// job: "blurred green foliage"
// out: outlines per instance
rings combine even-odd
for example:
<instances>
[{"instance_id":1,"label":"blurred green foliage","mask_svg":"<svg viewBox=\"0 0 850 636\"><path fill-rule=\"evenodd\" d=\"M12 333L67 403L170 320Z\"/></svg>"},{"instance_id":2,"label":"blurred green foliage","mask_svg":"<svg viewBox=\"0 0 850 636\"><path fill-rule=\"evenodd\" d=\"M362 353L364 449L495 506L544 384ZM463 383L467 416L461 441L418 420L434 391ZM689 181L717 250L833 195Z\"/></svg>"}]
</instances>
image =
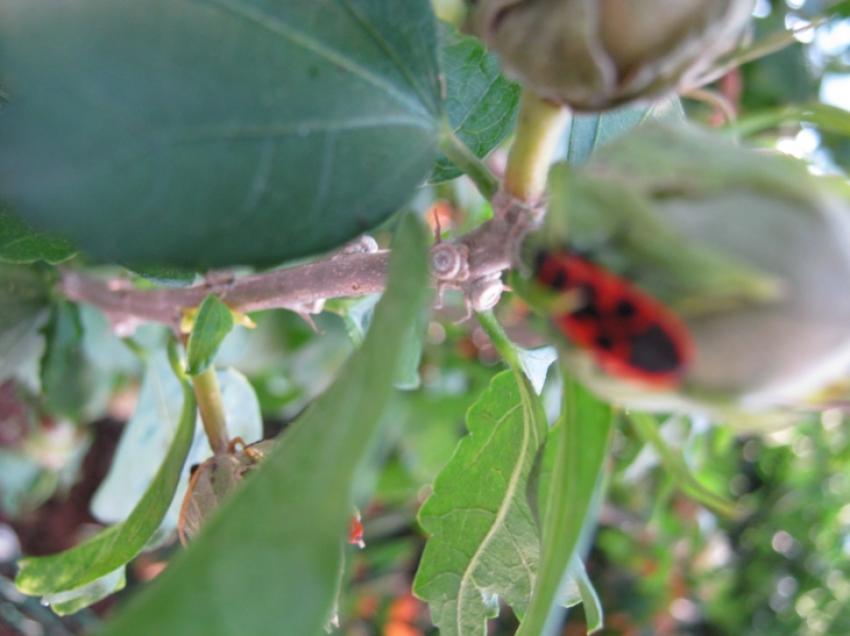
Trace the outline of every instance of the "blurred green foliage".
<instances>
[{"instance_id":1,"label":"blurred green foliage","mask_svg":"<svg viewBox=\"0 0 850 636\"><path fill-rule=\"evenodd\" d=\"M679 450L702 485L738 503L745 513L735 520L722 519L680 494L676 481L625 420L618 423L607 498L586 564L606 611L605 635L772 636L850 634L850 433L843 403L821 417L802 413L800 425L792 430L739 437L703 421L668 421L661 429L667 443ZM375 496L362 509L366 549L349 552L350 584L340 600L341 633L352 636L405 634L402 626L433 634L425 607L408 594L425 538L414 519L437 473L446 465L463 434L465 414L499 369L492 349L477 327L453 322L464 313L458 298L448 295L444 308L426 326L418 389L396 394L388 415L396 421L375 451L382 469L374 476ZM137 391L142 365L135 354L161 341L160 330L141 331L125 344L109 332L107 318L88 306L81 311L83 339L72 342L83 362L75 368L108 376L112 397L51 409L32 376L8 379L0 388L0 528L14 529L23 542L47 541L47 530L33 531L38 507L50 498L48 508L69 501L69 488L91 479L81 460L92 441L103 438L103 417L126 421L120 395ZM235 366L249 378L259 398L268 437L281 432L331 381L354 347L338 312L318 315L315 330L293 313L269 312L255 316L257 329L233 331L224 342L216 363ZM817 101L827 80L848 76L850 56L846 48L826 48L805 42L743 67L738 77L720 86L745 118L778 106ZM10 585L16 548L0 536L0 635L43 625L45 634L76 634L98 622L90 610L61 623L36 604L21 598ZM443 235L456 236L486 219L491 212L466 181L458 180L423 189L409 206L425 217L440 216ZM832 168L850 169L850 140L793 122L762 133L765 146L804 135L810 142L807 154ZM823 10L823 1L792 2L759 2L756 36L776 31ZM508 299L499 310L509 334L525 344L540 344L529 332L522 307ZM149 561L164 558L160 551L141 558L128 572L128 593L134 593ZM43 311L26 351L37 361L45 348L40 328L48 319ZM566 619L564 634L583 634L583 610L576 608ZM517 623L506 607L491 634L512 634ZM689 116L708 121L711 109L686 99ZM550 418L558 411L551 379L543 394ZM81 538L88 528L80 523L62 528L67 540ZM458 2L446 2L446 15L462 15ZM57 358L57 342L50 342L47 356ZM65 414L88 413L77 421Z\"/></svg>"}]
</instances>

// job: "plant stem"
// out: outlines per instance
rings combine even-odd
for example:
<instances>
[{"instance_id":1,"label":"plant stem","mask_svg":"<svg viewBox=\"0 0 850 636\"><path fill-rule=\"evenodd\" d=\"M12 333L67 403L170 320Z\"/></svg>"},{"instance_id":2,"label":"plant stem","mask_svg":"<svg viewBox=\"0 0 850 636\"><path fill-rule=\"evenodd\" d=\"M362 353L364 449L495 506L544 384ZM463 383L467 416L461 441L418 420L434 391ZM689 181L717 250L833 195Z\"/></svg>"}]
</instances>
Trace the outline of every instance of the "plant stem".
<instances>
[{"instance_id":1,"label":"plant stem","mask_svg":"<svg viewBox=\"0 0 850 636\"><path fill-rule=\"evenodd\" d=\"M448 122L444 120L441 129L439 141L439 148L441 152L470 178L484 197L489 200L494 196L498 189L498 180L487 167L457 136Z\"/></svg>"},{"instance_id":2,"label":"plant stem","mask_svg":"<svg viewBox=\"0 0 850 636\"><path fill-rule=\"evenodd\" d=\"M229 443L227 428L221 393L214 365L210 365L205 371L192 377L192 382L202 421L203 426L213 453L217 455L225 452Z\"/></svg>"},{"instance_id":3,"label":"plant stem","mask_svg":"<svg viewBox=\"0 0 850 636\"><path fill-rule=\"evenodd\" d=\"M704 486L693 474L680 453L669 447L659 431L657 422L654 417L643 413L629 412L629 419L639 437L646 443L652 446L659 456L662 465L673 479L677 488L714 512L729 519L741 518L741 510L733 503Z\"/></svg>"},{"instance_id":4,"label":"plant stem","mask_svg":"<svg viewBox=\"0 0 850 636\"><path fill-rule=\"evenodd\" d=\"M478 312L476 315L481 326L491 341L496 350L508 366L514 369L519 368L519 361L516 346L509 338L491 310L490 311Z\"/></svg>"},{"instance_id":5,"label":"plant stem","mask_svg":"<svg viewBox=\"0 0 850 636\"><path fill-rule=\"evenodd\" d=\"M526 202L535 203L542 197L545 192L548 173L553 156L569 119L569 111L564 107L539 97L524 89L522 96L515 140L510 150L505 179L505 190L512 196Z\"/></svg>"},{"instance_id":6,"label":"plant stem","mask_svg":"<svg viewBox=\"0 0 850 636\"><path fill-rule=\"evenodd\" d=\"M730 54L724 59L720 60L717 66L698 79L694 86L687 89L698 88L713 83L734 69L772 54L798 42L797 38L800 34L823 25L829 20L831 16L822 16L812 20L805 24L793 29L780 31L767 36L744 48L739 49Z\"/></svg>"}]
</instances>

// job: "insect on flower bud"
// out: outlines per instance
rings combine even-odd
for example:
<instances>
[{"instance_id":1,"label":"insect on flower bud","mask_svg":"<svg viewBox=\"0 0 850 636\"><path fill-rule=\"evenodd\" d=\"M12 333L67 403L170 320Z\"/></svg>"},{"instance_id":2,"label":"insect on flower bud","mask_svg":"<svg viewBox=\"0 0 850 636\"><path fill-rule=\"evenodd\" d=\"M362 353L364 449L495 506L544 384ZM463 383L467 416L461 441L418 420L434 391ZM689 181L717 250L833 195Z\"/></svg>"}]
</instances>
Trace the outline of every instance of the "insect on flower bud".
<instances>
[{"instance_id":1,"label":"insect on flower bud","mask_svg":"<svg viewBox=\"0 0 850 636\"><path fill-rule=\"evenodd\" d=\"M634 301L644 322L631 330L639 336L654 324L666 334L656 342L692 347L692 354L680 356L682 367L669 369L679 373L676 385L665 391L647 391L647 386L631 381L642 373L637 360L659 361L650 351L639 351L609 323L596 325L621 366L600 364L601 355L586 356L587 343L573 341L567 352L580 375L601 394L630 407L669 411L693 406L717 413L740 409L753 413L793 405L850 371L850 198L840 183L812 176L803 164L789 158L741 149L714 135L684 127L646 126L599 151L578 173L561 163L550 172L551 200L545 228L526 239L526 253L547 256L547 271L536 270L537 281L556 291L570 288L566 278L575 270L585 272L583 284L597 281L593 311L615 306L616 294ZM591 325L578 325L572 314L554 322L590 342ZM680 336L673 327L673 314L685 329ZM610 370L624 367L632 377ZM579 267L579 257L593 265ZM563 274L555 270L564 262Z\"/></svg>"},{"instance_id":2,"label":"insect on flower bud","mask_svg":"<svg viewBox=\"0 0 850 636\"><path fill-rule=\"evenodd\" d=\"M735 47L751 15L755 0L551 0L481 0L476 10L475 23L480 35L491 48L500 54L505 71L541 97L568 105L577 110L602 110L639 98L650 98L683 87L692 87L699 76L706 72L719 56Z\"/></svg>"}]
</instances>

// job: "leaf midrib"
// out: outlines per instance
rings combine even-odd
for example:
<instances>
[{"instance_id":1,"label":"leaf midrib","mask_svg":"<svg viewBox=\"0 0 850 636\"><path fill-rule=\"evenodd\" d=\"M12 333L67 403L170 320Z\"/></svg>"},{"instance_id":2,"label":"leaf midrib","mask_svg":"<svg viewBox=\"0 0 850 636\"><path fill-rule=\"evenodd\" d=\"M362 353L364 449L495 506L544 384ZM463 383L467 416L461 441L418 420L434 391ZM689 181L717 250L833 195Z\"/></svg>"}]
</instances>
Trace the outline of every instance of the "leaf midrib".
<instances>
[{"instance_id":1,"label":"leaf midrib","mask_svg":"<svg viewBox=\"0 0 850 636\"><path fill-rule=\"evenodd\" d=\"M400 91L392 84L336 50L296 29L279 18L273 17L266 13L237 0L191 0L208 6L214 9L250 22L277 36L284 38L292 44L316 55L331 64L346 71L381 90L406 106L410 113L420 113L426 119L432 122L434 118L421 103Z\"/></svg>"},{"instance_id":2,"label":"leaf midrib","mask_svg":"<svg viewBox=\"0 0 850 636\"><path fill-rule=\"evenodd\" d=\"M513 407L501 418L500 422L506 420L518 407L523 409L523 436L519 455L520 460L516 463L506 490L506 494L489 530L473 554L462 576L458 592L458 602L456 608L455 621L456 633L462 636L463 632L462 618L467 589L480 559L486 548L493 539L496 533L503 525L509 511L512 506L524 465L530 439L532 426L532 409L525 390L522 377L515 373L521 403Z\"/></svg>"}]
</instances>

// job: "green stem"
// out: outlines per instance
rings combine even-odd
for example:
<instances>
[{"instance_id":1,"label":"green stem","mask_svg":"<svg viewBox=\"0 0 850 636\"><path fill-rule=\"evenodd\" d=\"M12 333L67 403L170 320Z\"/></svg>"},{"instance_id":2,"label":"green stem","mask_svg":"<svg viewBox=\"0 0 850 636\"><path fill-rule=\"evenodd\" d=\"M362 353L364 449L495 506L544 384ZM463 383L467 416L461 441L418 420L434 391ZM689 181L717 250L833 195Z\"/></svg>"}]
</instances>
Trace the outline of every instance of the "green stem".
<instances>
[{"instance_id":1,"label":"green stem","mask_svg":"<svg viewBox=\"0 0 850 636\"><path fill-rule=\"evenodd\" d=\"M495 317L492 311L478 312L477 317L482 327L494 346L496 350L508 366L516 371L520 369L520 365L516 347L504 331L501 325Z\"/></svg>"},{"instance_id":2,"label":"green stem","mask_svg":"<svg viewBox=\"0 0 850 636\"><path fill-rule=\"evenodd\" d=\"M812 124L823 130L842 135L850 135L850 118L846 110L830 105L815 102L811 103L795 105L794 104L760 112L740 119L723 130L731 134L747 137L776 127L786 123L798 124L803 122Z\"/></svg>"},{"instance_id":3,"label":"green stem","mask_svg":"<svg viewBox=\"0 0 850 636\"><path fill-rule=\"evenodd\" d=\"M208 438L210 447L215 455L226 452L229 442L226 421L220 388L214 366L210 365L206 370L191 378L205 432Z\"/></svg>"},{"instance_id":4,"label":"green stem","mask_svg":"<svg viewBox=\"0 0 850 636\"><path fill-rule=\"evenodd\" d=\"M692 473L680 453L669 447L659 431L657 422L654 417L643 413L629 412L629 419L639 437L646 443L653 447L658 454L662 465L669 474L678 489L721 516L731 519L740 518L741 512L737 506L705 487Z\"/></svg>"},{"instance_id":5,"label":"green stem","mask_svg":"<svg viewBox=\"0 0 850 636\"><path fill-rule=\"evenodd\" d=\"M747 47L739 49L720 61L717 67L710 70L698 80L696 88L715 82L736 68L780 51L789 46L798 43L797 36L806 31L817 28L829 20L830 16L822 16L812 20L803 26L789 30L783 30L769 35Z\"/></svg>"},{"instance_id":6,"label":"green stem","mask_svg":"<svg viewBox=\"0 0 850 636\"><path fill-rule=\"evenodd\" d=\"M444 120L441 128L439 140L439 148L442 153L470 178L484 197L489 200L496 194L499 185L498 180L481 160L458 138L448 122Z\"/></svg>"},{"instance_id":7,"label":"green stem","mask_svg":"<svg viewBox=\"0 0 850 636\"><path fill-rule=\"evenodd\" d=\"M509 153L505 182L505 188L509 194L523 201L535 203L545 194L548 173L553 157L569 119L569 111L564 107L539 97L525 89L522 94L520 110L515 139Z\"/></svg>"}]
</instances>

